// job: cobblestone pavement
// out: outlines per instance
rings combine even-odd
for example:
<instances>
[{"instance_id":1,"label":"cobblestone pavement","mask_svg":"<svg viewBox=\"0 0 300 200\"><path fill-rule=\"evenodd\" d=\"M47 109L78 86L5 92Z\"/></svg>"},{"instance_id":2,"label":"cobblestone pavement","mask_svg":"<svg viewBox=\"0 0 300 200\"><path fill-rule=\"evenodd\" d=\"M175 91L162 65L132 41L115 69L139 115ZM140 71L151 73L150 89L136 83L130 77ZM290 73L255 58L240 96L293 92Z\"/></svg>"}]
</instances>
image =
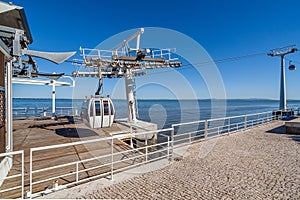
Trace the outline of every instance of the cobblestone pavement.
<instances>
[{"instance_id":1,"label":"cobblestone pavement","mask_svg":"<svg viewBox=\"0 0 300 200\"><path fill-rule=\"evenodd\" d=\"M300 199L300 136L294 136L282 134L265 132L275 127L283 125L282 121L266 125L219 138L213 149L206 157L202 158L199 155L200 147L205 143L197 143L191 146L189 150L189 155L165 168L138 176L123 182L101 189L90 195L82 198L137 199L256 199Z\"/></svg>"}]
</instances>

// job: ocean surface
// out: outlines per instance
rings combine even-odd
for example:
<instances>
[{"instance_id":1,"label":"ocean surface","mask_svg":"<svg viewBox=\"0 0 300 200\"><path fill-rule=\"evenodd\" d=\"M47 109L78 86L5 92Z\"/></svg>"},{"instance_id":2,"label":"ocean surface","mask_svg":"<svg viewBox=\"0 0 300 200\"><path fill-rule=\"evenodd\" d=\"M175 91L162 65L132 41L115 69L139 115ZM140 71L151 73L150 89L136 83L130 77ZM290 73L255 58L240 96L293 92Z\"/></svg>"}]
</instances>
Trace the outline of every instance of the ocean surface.
<instances>
[{"instance_id":1,"label":"ocean surface","mask_svg":"<svg viewBox=\"0 0 300 200\"><path fill-rule=\"evenodd\" d=\"M170 127L171 124L207 119L229 116L234 116L268 111L277 110L280 102L276 100L254 99L241 99L219 100L212 100L208 99L206 100L138 100L138 117L139 119L158 124L158 128L163 128ZM37 116L42 115L42 109L44 108L50 116L52 107L52 103L51 99L21 98L13 98L13 117L19 117L33 115ZM57 99L56 102L57 112L63 112L67 113L68 108L77 107L80 113L81 105L83 101L78 99L74 100L70 99ZM113 100L116 113L116 119L127 118L127 108L125 100ZM287 103L288 108L295 108L300 107L300 100L289 100ZM32 112L28 112L29 109Z\"/></svg>"}]
</instances>

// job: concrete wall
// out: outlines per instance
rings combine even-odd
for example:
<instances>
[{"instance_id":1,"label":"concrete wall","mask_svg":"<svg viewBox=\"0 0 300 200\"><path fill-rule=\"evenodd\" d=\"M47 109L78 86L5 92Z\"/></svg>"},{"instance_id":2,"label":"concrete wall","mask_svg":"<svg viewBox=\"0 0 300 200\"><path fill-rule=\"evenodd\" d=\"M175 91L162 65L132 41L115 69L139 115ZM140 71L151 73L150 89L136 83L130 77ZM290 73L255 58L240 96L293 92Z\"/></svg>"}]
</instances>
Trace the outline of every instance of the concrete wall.
<instances>
[{"instance_id":1,"label":"concrete wall","mask_svg":"<svg viewBox=\"0 0 300 200\"><path fill-rule=\"evenodd\" d=\"M288 134L300 134L300 122L285 122L285 132Z\"/></svg>"}]
</instances>

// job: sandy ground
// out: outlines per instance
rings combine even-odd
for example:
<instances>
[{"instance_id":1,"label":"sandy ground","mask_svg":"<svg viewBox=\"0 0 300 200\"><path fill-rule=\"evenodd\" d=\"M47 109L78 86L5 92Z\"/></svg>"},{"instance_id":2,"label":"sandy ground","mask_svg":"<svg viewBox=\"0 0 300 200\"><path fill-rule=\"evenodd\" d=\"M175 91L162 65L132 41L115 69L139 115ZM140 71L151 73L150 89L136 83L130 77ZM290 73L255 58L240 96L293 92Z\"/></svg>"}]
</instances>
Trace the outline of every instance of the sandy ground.
<instances>
[{"instance_id":1,"label":"sandy ground","mask_svg":"<svg viewBox=\"0 0 300 200\"><path fill-rule=\"evenodd\" d=\"M70 189L44 196L44 198L76 198L111 199L300 199L300 136L281 134L283 122L276 122L265 125L256 128L238 132L231 135L218 138L212 140L211 150L204 155L202 151L206 144L205 142L192 144L183 160L175 161L167 166L145 174L125 177L121 177L116 181L106 184L100 180L81 185Z\"/></svg>"}]
</instances>

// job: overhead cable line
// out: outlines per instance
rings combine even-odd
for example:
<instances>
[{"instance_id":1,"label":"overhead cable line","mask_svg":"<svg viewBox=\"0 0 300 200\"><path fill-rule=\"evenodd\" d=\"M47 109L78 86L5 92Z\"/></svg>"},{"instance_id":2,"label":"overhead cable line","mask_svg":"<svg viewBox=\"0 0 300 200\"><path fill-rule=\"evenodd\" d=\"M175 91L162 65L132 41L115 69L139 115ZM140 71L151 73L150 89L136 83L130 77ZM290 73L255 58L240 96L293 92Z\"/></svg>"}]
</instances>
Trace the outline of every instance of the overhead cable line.
<instances>
[{"instance_id":1,"label":"overhead cable line","mask_svg":"<svg viewBox=\"0 0 300 200\"><path fill-rule=\"evenodd\" d=\"M262 53L246 54L248 55L237 56L220 59L203 62L193 63L189 63L183 64L181 68L177 68L177 71L182 70L184 70L189 69L193 67L197 68L206 66L210 64L218 63L231 62L235 61L252 57L263 56L261 55L266 55L267 52L260 52ZM166 70L166 71L151 73L147 74L149 75L152 75L169 72L175 70Z\"/></svg>"}]
</instances>

